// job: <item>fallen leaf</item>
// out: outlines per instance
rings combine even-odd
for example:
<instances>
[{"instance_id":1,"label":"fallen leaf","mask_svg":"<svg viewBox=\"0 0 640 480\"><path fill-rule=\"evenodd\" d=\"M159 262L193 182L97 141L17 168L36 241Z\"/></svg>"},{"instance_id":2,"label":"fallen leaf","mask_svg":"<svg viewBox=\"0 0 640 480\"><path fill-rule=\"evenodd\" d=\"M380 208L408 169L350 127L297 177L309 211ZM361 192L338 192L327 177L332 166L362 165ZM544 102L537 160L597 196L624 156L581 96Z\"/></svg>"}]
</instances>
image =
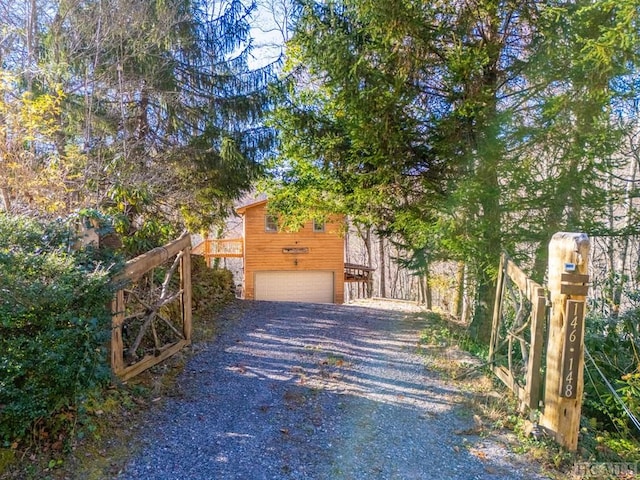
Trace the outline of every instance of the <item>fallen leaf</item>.
<instances>
[{"instance_id":1,"label":"fallen leaf","mask_svg":"<svg viewBox=\"0 0 640 480\"><path fill-rule=\"evenodd\" d=\"M481 460L487 460L487 454L483 452L478 450L473 449L472 448L471 453Z\"/></svg>"}]
</instances>

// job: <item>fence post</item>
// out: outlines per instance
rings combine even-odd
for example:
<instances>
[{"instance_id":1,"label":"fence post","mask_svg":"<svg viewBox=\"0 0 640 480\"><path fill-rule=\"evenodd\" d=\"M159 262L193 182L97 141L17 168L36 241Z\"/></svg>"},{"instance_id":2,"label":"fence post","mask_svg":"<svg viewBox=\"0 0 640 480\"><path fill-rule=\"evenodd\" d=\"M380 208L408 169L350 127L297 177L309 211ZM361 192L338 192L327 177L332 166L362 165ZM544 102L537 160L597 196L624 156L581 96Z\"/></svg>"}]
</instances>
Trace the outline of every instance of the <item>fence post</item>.
<instances>
[{"instance_id":1,"label":"fence post","mask_svg":"<svg viewBox=\"0 0 640 480\"><path fill-rule=\"evenodd\" d=\"M123 347L122 328L125 316L125 311L124 290L119 289L114 296L111 304L112 318L112 329L110 346L111 354L111 364L114 374L119 375L124 369Z\"/></svg>"},{"instance_id":2,"label":"fence post","mask_svg":"<svg viewBox=\"0 0 640 480\"><path fill-rule=\"evenodd\" d=\"M544 427L551 431L557 442L569 450L574 452L577 448L583 388L584 348L584 326L585 304L588 287L588 266L590 243L588 236L583 233L558 232L553 236L549 245L549 260L548 287L552 306L549 326L546 365L544 408L540 423Z\"/></svg>"},{"instance_id":3,"label":"fence post","mask_svg":"<svg viewBox=\"0 0 640 480\"><path fill-rule=\"evenodd\" d=\"M504 252L500 258L499 270L496 287L496 295L493 314L492 331L488 360L488 362L492 368L495 358L495 351L498 346L499 340L499 332L502 315L502 303L504 295L505 283L506 258Z\"/></svg>"},{"instance_id":4,"label":"fence post","mask_svg":"<svg viewBox=\"0 0 640 480\"><path fill-rule=\"evenodd\" d=\"M542 395L542 382L541 373L544 338L544 328L546 317L546 299L543 287L534 287L530 300L532 304L531 321L531 329L530 350L525 382L527 394L526 404L530 410L538 410L540 407L540 402Z\"/></svg>"}]
</instances>

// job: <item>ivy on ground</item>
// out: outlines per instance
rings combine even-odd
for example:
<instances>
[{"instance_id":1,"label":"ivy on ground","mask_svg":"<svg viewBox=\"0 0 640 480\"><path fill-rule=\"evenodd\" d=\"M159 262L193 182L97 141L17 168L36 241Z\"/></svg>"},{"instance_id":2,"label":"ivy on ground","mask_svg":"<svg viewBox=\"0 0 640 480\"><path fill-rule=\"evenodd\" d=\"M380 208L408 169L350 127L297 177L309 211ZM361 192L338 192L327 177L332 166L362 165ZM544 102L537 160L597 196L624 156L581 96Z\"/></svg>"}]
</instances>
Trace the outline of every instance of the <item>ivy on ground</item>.
<instances>
[{"instance_id":1,"label":"ivy on ground","mask_svg":"<svg viewBox=\"0 0 640 480\"><path fill-rule=\"evenodd\" d=\"M64 222L42 223L31 219L0 214L0 445L25 440L33 435L33 428L48 429L47 422L56 412L73 410L89 392L109 381L110 373L106 348L110 330L110 314L108 306L114 290L109 280L122 261L111 253L89 247L77 251L72 248L75 240L72 228Z\"/></svg>"}]
</instances>

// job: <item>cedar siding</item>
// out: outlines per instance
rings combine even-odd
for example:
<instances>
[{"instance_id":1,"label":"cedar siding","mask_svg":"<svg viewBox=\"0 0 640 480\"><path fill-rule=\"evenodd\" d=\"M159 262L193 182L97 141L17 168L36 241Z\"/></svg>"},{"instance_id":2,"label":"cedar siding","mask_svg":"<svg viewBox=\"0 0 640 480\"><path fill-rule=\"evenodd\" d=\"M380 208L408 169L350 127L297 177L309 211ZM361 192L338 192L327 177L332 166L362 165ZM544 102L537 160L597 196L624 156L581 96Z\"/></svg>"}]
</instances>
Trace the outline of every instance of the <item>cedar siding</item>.
<instances>
[{"instance_id":1,"label":"cedar siding","mask_svg":"<svg viewBox=\"0 0 640 480\"><path fill-rule=\"evenodd\" d=\"M336 216L327 221L323 232L314 231L313 222L309 221L298 232L269 232L264 228L267 215L266 199L237 209L238 213L243 215L244 259L244 299L255 299L255 273L261 271L332 271L334 279L334 303L344 303L344 239L341 232L343 221L342 216Z\"/></svg>"}]
</instances>

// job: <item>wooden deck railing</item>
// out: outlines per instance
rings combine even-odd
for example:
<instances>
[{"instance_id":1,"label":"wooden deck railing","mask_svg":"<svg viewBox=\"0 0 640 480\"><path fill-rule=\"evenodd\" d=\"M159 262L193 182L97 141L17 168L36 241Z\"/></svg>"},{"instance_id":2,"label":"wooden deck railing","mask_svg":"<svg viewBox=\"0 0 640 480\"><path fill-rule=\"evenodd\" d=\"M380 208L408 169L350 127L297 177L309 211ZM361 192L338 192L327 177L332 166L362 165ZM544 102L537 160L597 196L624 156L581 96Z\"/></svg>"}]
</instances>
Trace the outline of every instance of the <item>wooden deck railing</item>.
<instances>
[{"instance_id":1,"label":"wooden deck railing","mask_svg":"<svg viewBox=\"0 0 640 480\"><path fill-rule=\"evenodd\" d=\"M371 296L372 284L373 283L372 274L375 269L367 266L349 263L344 263L344 282L348 284L356 283L357 287L356 298L362 297L367 298Z\"/></svg>"},{"instance_id":2,"label":"wooden deck railing","mask_svg":"<svg viewBox=\"0 0 640 480\"><path fill-rule=\"evenodd\" d=\"M211 239L207 238L200 244L194 248L198 255L203 255L208 266L211 266L212 259L217 258L243 258L243 252L244 242L243 238L223 239Z\"/></svg>"},{"instance_id":3,"label":"wooden deck railing","mask_svg":"<svg viewBox=\"0 0 640 480\"><path fill-rule=\"evenodd\" d=\"M124 270L114 281L121 287L117 292L112 302L111 366L114 373L123 380L127 380L176 353L191 342L192 313L191 262L190 256L191 248L190 234L185 234L178 239L162 247L156 248L126 263ZM178 269L180 273L179 281L175 281L173 274Z\"/></svg>"}]
</instances>

